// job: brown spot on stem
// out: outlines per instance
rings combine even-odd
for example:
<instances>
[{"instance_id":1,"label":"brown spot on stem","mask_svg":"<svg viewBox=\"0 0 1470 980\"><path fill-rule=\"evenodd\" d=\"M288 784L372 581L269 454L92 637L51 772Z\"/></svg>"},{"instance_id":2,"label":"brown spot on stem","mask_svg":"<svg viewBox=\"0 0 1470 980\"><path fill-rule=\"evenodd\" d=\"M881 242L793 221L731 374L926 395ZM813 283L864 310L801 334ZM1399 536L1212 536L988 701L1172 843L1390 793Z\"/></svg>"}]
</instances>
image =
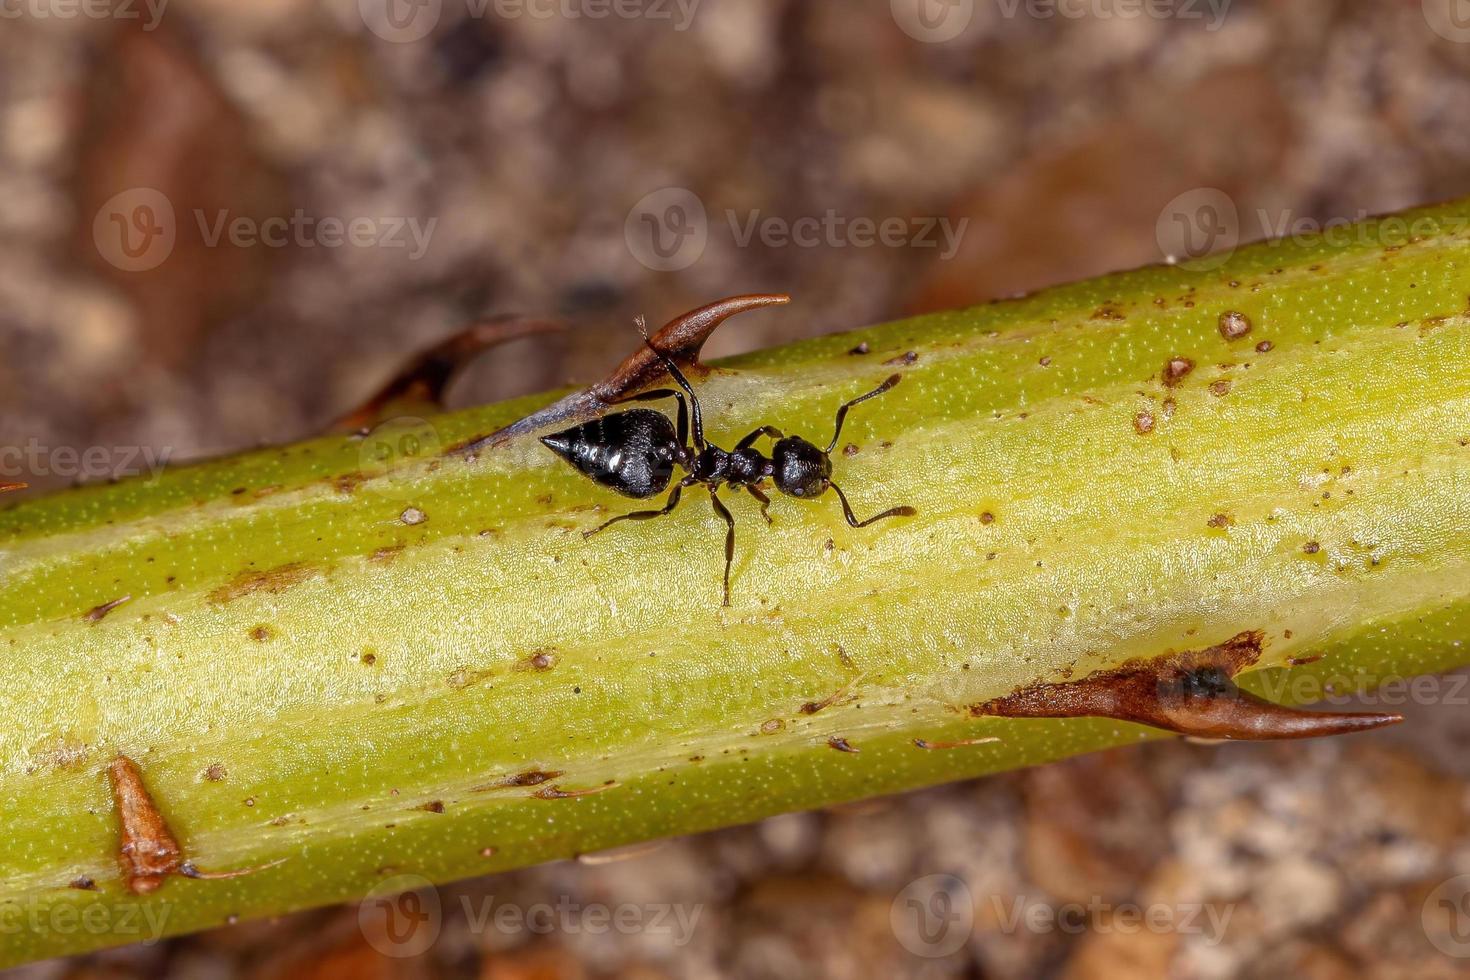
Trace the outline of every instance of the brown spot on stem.
<instances>
[{"instance_id":1,"label":"brown spot on stem","mask_svg":"<svg viewBox=\"0 0 1470 980\"><path fill-rule=\"evenodd\" d=\"M1231 381L1227 379L1220 379L1211 383L1208 388L1209 392L1216 397L1222 397L1226 395L1231 391L1232 385Z\"/></svg>"},{"instance_id":2,"label":"brown spot on stem","mask_svg":"<svg viewBox=\"0 0 1470 980\"><path fill-rule=\"evenodd\" d=\"M911 365L917 362L919 355L914 351L910 350L882 362L885 365Z\"/></svg>"},{"instance_id":3,"label":"brown spot on stem","mask_svg":"<svg viewBox=\"0 0 1470 980\"><path fill-rule=\"evenodd\" d=\"M1218 325L1221 336L1229 342L1245 336L1251 331L1253 325L1246 315L1237 311L1225 311L1219 316Z\"/></svg>"},{"instance_id":4,"label":"brown spot on stem","mask_svg":"<svg viewBox=\"0 0 1470 980\"><path fill-rule=\"evenodd\" d=\"M1173 357L1166 363L1162 373L1162 382L1169 387L1177 386L1195 367L1195 363L1191 359L1183 357Z\"/></svg>"},{"instance_id":5,"label":"brown spot on stem","mask_svg":"<svg viewBox=\"0 0 1470 980\"><path fill-rule=\"evenodd\" d=\"M513 669L519 671L544 671L549 670L555 666L557 658L553 649L543 649L536 651L524 658L516 662Z\"/></svg>"},{"instance_id":6,"label":"brown spot on stem","mask_svg":"<svg viewBox=\"0 0 1470 980\"><path fill-rule=\"evenodd\" d=\"M355 471L347 474L342 474L331 478L332 485L340 494L349 495L355 492L358 486L368 479L368 475L360 471Z\"/></svg>"},{"instance_id":7,"label":"brown spot on stem","mask_svg":"<svg viewBox=\"0 0 1470 980\"><path fill-rule=\"evenodd\" d=\"M398 544L379 548L367 556L369 561L382 564L389 564L401 555L406 550L406 545Z\"/></svg>"},{"instance_id":8,"label":"brown spot on stem","mask_svg":"<svg viewBox=\"0 0 1470 980\"><path fill-rule=\"evenodd\" d=\"M115 609L131 600L131 595L125 595L90 609L83 617L86 621L94 623L98 622Z\"/></svg>"},{"instance_id":9,"label":"brown spot on stem","mask_svg":"<svg viewBox=\"0 0 1470 980\"><path fill-rule=\"evenodd\" d=\"M1136 413L1133 422L1135 431L1140 435L1146 435L1152 432L1155 426L1155 419L1152 413L1146 410Z\"/></svg>"},{"instance_id":10,"label":"brown spot on stem","mask_svg":"<svg viewBox=\"0 0 1470 980\"><path fill-rule=\"evenodd\" d=\"M73 889L87 891L96 891L97 887L93 879L87 876L83 875L70 882L68 886Z\"/></svg>"},{"instance_id":11,"label":"brown spot on stem","mask_svg":"<svg viewBox=\"0 0 1470 980\"><path fill-rule=\"evenodd\" d=\"M1224 513L1217 513L1207 520L1207 525L1210 527L1223 529L1232 526L1233 522L1232 518L1228 515Z\"/></svg>"},{"instance_id":12,"label":"brown spot on stem","mask_svg":"<svg viewBox=\"0 0 1470 980\"><path fill-rule=\"evenodd\" d=\"M868 344L865 340L852 348L848 352L849 355L865 355L869 353L870 349Z\"/></svg>"},{"instance_id":13,"label":"brown spot on stem","mask_svg":"<svg viewBox=\"0 0 1470 980\"><path fill-rule=\"evenodd\" d=\"M856 754L861 750L850 744L846 738L838 736L832 736L826 741L829 747L842 752Z\"/></svg>"},{"instance_id":14,"label":"brown spot on stem","mask_svg":"<svg viewBox=\"0 0 1470 980\"><path fill-rule=\"evenodd\" d=\"M296 562L283 565L261 572L243 572L229 583L216 589L209 594L209 600L218 604L224 604L254 593L279 594L322 573L321 567L305 562Z\"/></svg>"},{"instance_id":15,"label":"brown spot on stem","mask_svg":"<svg viewBox=\"0 0 1470 980\"><path fill-rule=\"evenodd\" d=\"M799 709L800 713L804 715L813 715L835 704L844 702L852 699L851 690L859 678L855 678L840 689L832 693L819 701L808 702L803 704Z\"/></svg>"},{"instance_id":16,"label":"brown spot on stem","mask_svg":"<svg viewBox=\"0 0 1470 980\"><path fill-rule=\"evenodd\" d=\"M650 387L668 375L664 365L647 344L641 344L604 380L499 430L447 449L446 454L468 456L517 436L553 424L560 424L589 418L630 395ZM702 346L715 329L728 318L739 313L789 302L791 298L784 294L746 294L723 299L678 316L659 329L647 342L692 374L702 377L709 371L698 359Z\"/></svg>"},{"instance_id":17,"label":"brown spot on stem","mask_svg":"<svg viewBox=\"0 0 1470 980\"><path fill-rule=\"evenodd\" d=\"M1263 340L1255 345L1255 350L1260 353L1264 353L1269 352L1274 349L1274 344L1269 340Z\"/></svg>"},{"instance_id":18,"label":"brown spot on stem","mask_svg":"<svg viewBox=\"0 0 1470 980\"><path fill-rule=\"evenodd\" d=\"M1317 554L1320 550L1320 544L1316 541L1308 541L1303 546L1303 552L1308 555Z\"/></svg>"},{"instance_id":19,"label":"brown spot on stem","mask_svg":"<svg viewBox=\"0 0 1470 980\"><path fill-rule=\"evenodd\" d=\"M213 782L223 781L227 775L227 770L220 764L216 763L211 765L204 771L203 776L205 780Z\"/></svg>"},{"instance_id":20,"label":"brown spot on stem","mask_svg":"<svg viewBox=\"0 0 1470 980\"><path fill-rule=\"evenodd\" d=\"M272 638L273 632L269 625L262 624L256 626L249 631L249 637L257 642L264 642Z\"/></svg>"},{"instance_id":21,"label":"brown spot on stem","mask_svg":"<svg viewBox=\"0 0 1470 980\"><path fill-rule=\"evenodd\" d=\"M1152 660L1138 660L1074 681L1054 684L1040 683L969 708L972 715L1032 718L1106 717L1141 724L1195 737L1222 739L1281 739L1335 735L1381 727L1403 720L1400 715L1388 713L1315 712L1273 703L1238 688L1231 678L1260 658L1264 634L1249 630L1211 648L1168 655Z\"/></svg>"},{"instance_id":22,"label":"brown spot on stem","mask_svg":"<svg viewBox=\"0 0 1470 980\"><path fill-rule=\"evenodd\" d=\"M442 800L435 800L419 805L416 809L438 814L442 814L445 810L445 806Z\"/></svg>"},{"instance_id":23,"label":"brown spot on stem","mask_svg":"<svg viewBox=\"0 0 1470 980\"><path fill-rule=\"evenodd\" d=\"M564 775L564 771L527 770L523 772L506 776L487 784L475 787L470 791L479 792L511 787L526 787L539 785Z\"/></svg>"}]
</instances>

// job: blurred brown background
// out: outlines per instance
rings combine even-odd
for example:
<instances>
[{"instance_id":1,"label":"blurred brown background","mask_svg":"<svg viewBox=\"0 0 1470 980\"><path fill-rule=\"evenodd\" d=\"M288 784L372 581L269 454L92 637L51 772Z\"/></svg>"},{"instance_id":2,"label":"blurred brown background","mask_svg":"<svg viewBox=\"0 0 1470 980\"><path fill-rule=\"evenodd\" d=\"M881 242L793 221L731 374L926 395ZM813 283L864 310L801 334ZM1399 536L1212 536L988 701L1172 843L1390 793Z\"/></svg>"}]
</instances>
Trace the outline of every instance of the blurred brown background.
<instances>
[{"instance_id":1,"label":"blurred brown background","mask_svg":"<svg viewBox=\"0 0 1470 980\"><path fill-rule=\"evenodd\" d=\"M863 0L651 0L614 6L609 0L118 0L0 0L0 446L147 447L179 459L305 436L368 392L407 354L483 313L562 313L577 326L566 338L524 340L486 357L455 390L462 405L594 377L626 351L635 312L655 321L732 292L791 291L793 307L738 318L711 342L717 355L1165 259L1176 209L1214 188L1234 208L1223 242L1470 193L1470 5L1460 0L1155 0ZM1435 910L1434 887L1470 867L1465 701L1442 696L1395 733L1319 744L1217 748L1171 743L683 841L609 864L569 863L443 889L444 933L418 958L382 956L347 908L20 970L25 978L76 977L711 977L1444 977L1470 974L1470 960L1446 954L1429 934L1470 923L1470 911ZM677 902L703 909L687 944L649 933L476 931L458 907L490 895L507 902ZM910 882L935 872L964 880L975 910L957 951L917 956L897 940L891 920ZM1014 905L1215 903L1232 910L1227 929L1124 932L1093 912L1075 930L1007 924ZM842 223L808 246L742 235L754 223L828 216ZM901 241L863 246L853 222L899 220ZM296 215L280 248L247 232ZM331 221L361 231L359 243L332 247ZM21 475L44 486L70 474Z\"/></svg>"}]
</instances>

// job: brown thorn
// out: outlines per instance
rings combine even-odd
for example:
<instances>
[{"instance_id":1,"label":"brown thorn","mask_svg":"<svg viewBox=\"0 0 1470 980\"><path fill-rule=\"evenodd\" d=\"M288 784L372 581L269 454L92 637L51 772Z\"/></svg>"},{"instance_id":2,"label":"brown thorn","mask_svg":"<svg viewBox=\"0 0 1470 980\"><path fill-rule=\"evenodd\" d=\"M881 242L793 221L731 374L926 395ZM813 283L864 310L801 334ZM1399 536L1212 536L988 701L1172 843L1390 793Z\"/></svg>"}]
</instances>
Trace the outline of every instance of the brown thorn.
<instances>
[{"instance_id":1,"label":"brown thorn","mask_svg":"<svg viewBox=\"0 0 1470 980\"><path fill-rule=\"evenodd\" d=\"M569 790L565 790L555 785L547 786L530 794L534 798L544 800L552 800L588 796L603 792L616 787L619 784L615 781L609 781L599 786Z\"/></svg>"},{"instance_id":2,"label":"brown thorn","mask_svg":"<svg viewBox=\"0 0 1470 980\"><path fill-rule=\"evenodd\" d=\"M107 766L121 829L119 854L129 890L138 895L147 894L157 889L168 875L178 871L182 860L182 852L144 784L138 766L128 757L119 755Z\"/></svg>"},{"instance_id":3,"label":"brown thorn","mask_svg":"<svg viewBox=\"0 0 1470 980\"><path fill-rule=\"evenodd\" d=\"M946 750L999 742L999 737L988 737L947 741L933 741L920 738L913 739L913 744L920 749L931 750Z\"/></svg>"},{"instance_id":4,"label":"brown thorn","mask_svg":"<svg viewBox=\"0 0 1470 980\"><path fill-rule=\"evenodd\" d=\"M98 622L115 609L131 600L132 595L125 595L118 598L96 606L84 614L83 618L90 622Z\"/></svg>"},{"instance_id":5,"label":"brown thorn","mask_svg":"<svg viewBox=\"0 0 1470 980\"><path fill-rule=\"evenodd\" d=\"M1216 646L1145 661L1134 661L1072 682L1034 685L971 708L971 715L1040 718L1103 717L1142 724L1198 738L1262 740L1328 736L1368 730L1403 721L1401 715L1390 713L1319 712L1278 704L1238 688L1232 677L1258 660L1262 652L1263 634L1250 630Z\"/></svg>"},{"instance_id":6,"label":"brown thorn","mask_svg":"<svg viewBox=\"0 0 1470 980\"><path fill-rule=\"evenodd\" d=\"M631 354L604 380L557 402L499 430L448 449L445 454L468 455L545 426L587 418L637 392L647 388L667 374L666 370L648 343L697 376L701 376L709 371L699 360L700 351L708 338L720 324L733 315L755 309L788 303L791 298L785 294L744 294L723 299L678 316L665 325Z\"/></svg>"},{"instance_id":7,"label":"brown thorn","mask_svg":"<svg viewBox=\"0 0 1470 980\"><path fill-rule=\"evenodd\" d=\"M26 489L28 484L21 482L0 482L0 493Z\"/></svg>"},{"instance_id":8,"label":"brown thorn","mask_svg":"<svg viewBox=\"0 0 1470 980\"><path fill-rule=\"evenodd\" d=\"M281 864L285 858L256 867L225 872L201 872L192 863L183 859L182 850L148 791L137 766L130 758L119 754L107 767L121 829L119 853L127 888L136 895L145 895L157 890L170 874L179 874L192 878L215 879L236 877Z\"/></svg>"},{"instance_id":9,"label":"brown thorn","mask_svg":"<svg viewBox=\"0 0 1470 980\"><path fill-rule=\"evenodd\" d=\"M242 877L283 864L288 859L281 858L260 865L229 871L207 872L199 870L191 861L182 862L177 872L183 876L198 880L221 880Z\"/></svg>"},{"instance_id":10,"label":"brown thorn","mask_svg":"<svg viewBox=\"0 0 1470 980\"><path fill-rule=\"evenodd\" d=\"M331 424L330 431L352 432L370 428L392 414L402 412L442 410L445 392L452 381L475 357L496 346L525 336L562 330L565 326L556 320L516 315L502 315L478 321L417 354L369 399Z\"/></svg>"}]
</instances>

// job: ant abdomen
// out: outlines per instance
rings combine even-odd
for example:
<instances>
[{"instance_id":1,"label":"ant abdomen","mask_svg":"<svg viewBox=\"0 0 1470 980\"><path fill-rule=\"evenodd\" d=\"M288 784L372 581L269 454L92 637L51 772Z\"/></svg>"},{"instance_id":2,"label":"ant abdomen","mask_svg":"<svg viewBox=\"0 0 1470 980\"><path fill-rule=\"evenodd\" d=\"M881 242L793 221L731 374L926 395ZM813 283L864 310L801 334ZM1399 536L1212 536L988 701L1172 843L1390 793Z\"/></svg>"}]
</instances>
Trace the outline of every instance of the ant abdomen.
<instances>
[{"instance_id":1,"label":"ant abdomen","mask_svg":"<svg viewBox=\"0 0 1470 980\"><path fill-rule=\"evenodd\" d=\"M633 409L602 417L541 438L542 442L583 474L597 483L629 497L644 498L661 493L671 482L678 445L674 426L664 414L648 409Z\"/></svg>"}]
</instances>

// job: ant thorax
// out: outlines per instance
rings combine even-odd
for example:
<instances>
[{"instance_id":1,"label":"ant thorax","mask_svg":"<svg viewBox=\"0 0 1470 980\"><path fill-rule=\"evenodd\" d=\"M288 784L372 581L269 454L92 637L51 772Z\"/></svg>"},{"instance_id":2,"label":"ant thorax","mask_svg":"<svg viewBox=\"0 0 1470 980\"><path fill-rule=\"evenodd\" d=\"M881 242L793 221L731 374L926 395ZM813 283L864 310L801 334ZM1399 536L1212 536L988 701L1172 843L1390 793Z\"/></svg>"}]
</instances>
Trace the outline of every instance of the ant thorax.
<instances>
[{"instance_id":1,"label":"ant thorax","mask_svg":"<svg viewBox=\"0 0 1470 980\"><path fill-rule=\"evenodd\" d=\"M730 452L713 445L708 445L687 463L683 464L693 478L702 483L712 484L725 483L740 486L752 485L769 475L773 466L770 460L753 448L743 448Z\"/></svg>"}]
</instances>

